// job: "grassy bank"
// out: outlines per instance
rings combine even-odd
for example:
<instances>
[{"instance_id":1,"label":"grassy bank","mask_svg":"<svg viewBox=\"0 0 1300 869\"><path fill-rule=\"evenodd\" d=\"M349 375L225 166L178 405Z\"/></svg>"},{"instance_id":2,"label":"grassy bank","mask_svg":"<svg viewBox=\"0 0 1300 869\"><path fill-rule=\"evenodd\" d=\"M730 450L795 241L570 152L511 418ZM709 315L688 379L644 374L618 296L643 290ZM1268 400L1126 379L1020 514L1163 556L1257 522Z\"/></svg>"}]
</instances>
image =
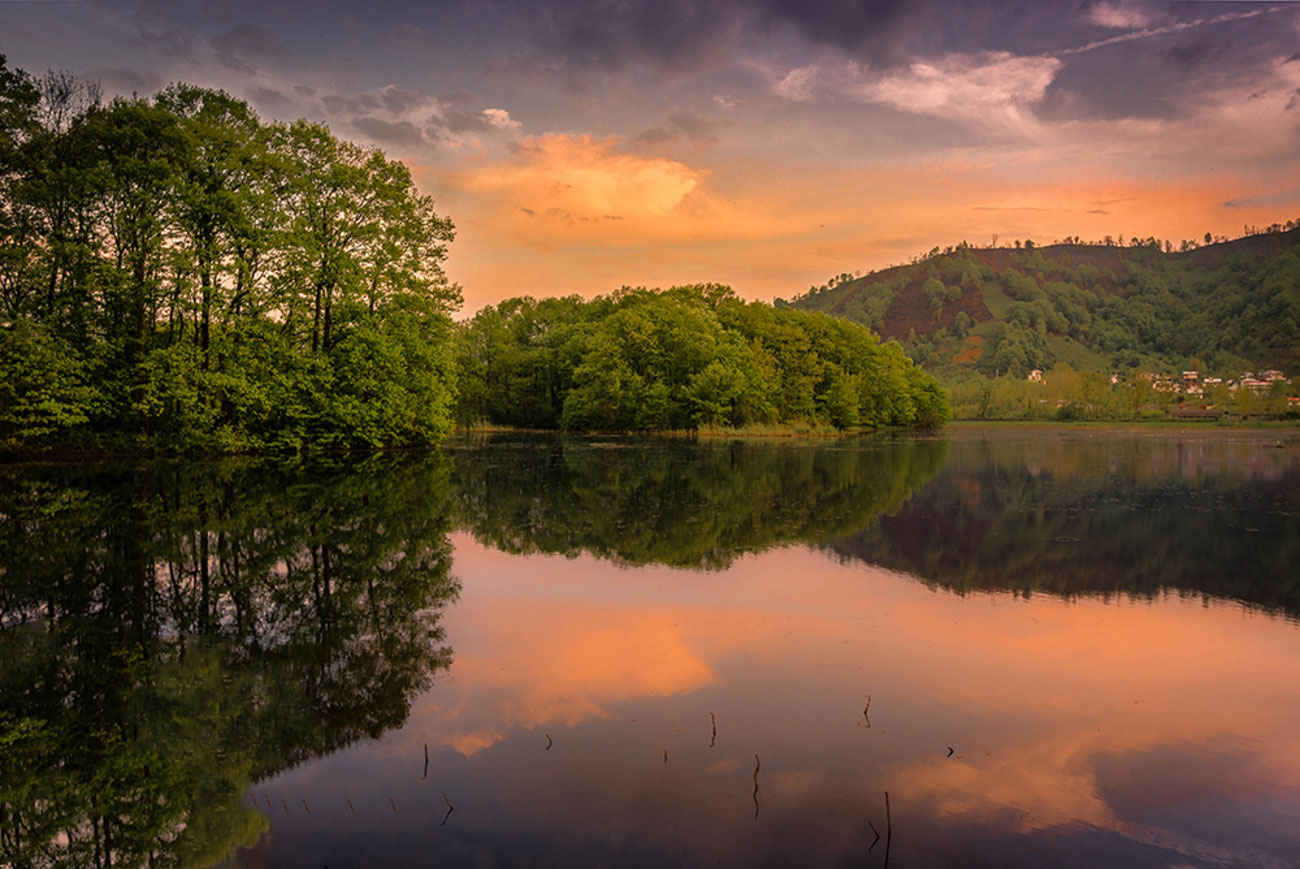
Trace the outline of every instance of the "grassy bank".
<instances>
[{"instance_id":1,"label":"grassy bank","mask_svg":"<svg viewBox=\"0 0 1300 869\"><path fill-rule=\"evenodd\" d=\"M1165 430L1225 431L1270 429L1300 430L1300 420L1293 419L1279 420L1205 420L1161 418L1138 420L980 420L970 419L954 420L948 424L947 428L1058 429Z\"/></svg>"}]
</instances>

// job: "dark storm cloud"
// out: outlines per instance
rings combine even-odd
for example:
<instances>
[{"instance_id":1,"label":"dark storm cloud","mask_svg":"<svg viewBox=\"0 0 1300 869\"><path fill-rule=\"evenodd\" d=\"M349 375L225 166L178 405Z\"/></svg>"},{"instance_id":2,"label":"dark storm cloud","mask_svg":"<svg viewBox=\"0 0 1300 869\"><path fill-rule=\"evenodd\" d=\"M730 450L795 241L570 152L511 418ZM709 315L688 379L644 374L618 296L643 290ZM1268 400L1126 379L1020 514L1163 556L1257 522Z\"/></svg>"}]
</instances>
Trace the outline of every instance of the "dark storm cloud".
<instances>
[{"instance_id":1,"label":"dark storm cloud","mask_svg":"<svg viewBox=\"0 0 1300 869\"><path fill-rule=\"evenodd\" d=\"M428 102L428 97L414 91L390 85L379 91L378 96L379 101L388 111L398 114L404 113Z\"/></svg>"},{"instance_id":2,"label":"dark storm cloud","mask_svg":"<svg viewBox=\"0 0 1300 869\"><path fill-rule=\"evenodd\" d=\"M547 56L566 66L617 71L635 62L647 62L653 65L675 65L696 66L713 50L723 50L737 19L738 9L732 2L701 3L688 0L581 0L570 2L512 3L509 12L524 24L525 30Z\"/></svg>"},{"instance_id":3,"label":"dark storm cloud","mask_svg":"<svg viewBox=\"0 0 1300 869\"><path fill-rule=\"evenodd\" d=\"M438 97L439 102L450 105L451 104L462 103L472 101L478 99L478 95L473 91L461 89L441 94Z\"/></svg>"},{"instance_id":4,"label":"dark storm cloud","mask_svg":"<svg viewBox=\"0 0 1300 869\"><path fill-rule=\"evenodd\" d=\"M137 29L136 37L144 46L165 57L189 57L193 55L196 42L196 35L187 29L150 22L140 24Z\"/></svg>"},{"instance_id":5,"label":"dark storm cloud","mask_svg":"<svg viewBox=\"0 0 1300 869\"><path fill-rule=\"evenodd\" d=\"M636 137L635 142L650 145L667 143L681 139L686 139L698 146L710 146L717 143L718 139L714 133L717 124L707 118L687 113L676 113L668 116L664 122L644 131Z\"/></svg>"},{"instance_id":6,"label":"dark storm cloud","mask_svg":"<svg viewBox=\"0 0 1300 869\"><path fill-rule=\"evenodd\" d=\"M767 0L758 5L768 23L790 26L814 42L828 44L856 53L865 52L875 61L891 61L899 59L904 48L927 18L929 4L918 0Z\"/></svg>"},{"instance_id":7,"label":"dark storm cloud","mask_svg":"<svg viewBox=\"0 0 1300 869\"><path fill-rule=\"evenodd\" d=\"M1162 53L1164 59L1179 66L1185 70L1190 70L1228 54L1231 44L1230 40L1212 40L1207 37L1184 42L1171 46Z\"/></svg>"},{"instance_id":8,"label":"dark storm cloud","mask_svg":"<svg viewBox=\"0 0 1300 869\"><path fill-rule=\"evenodd\" d=\"M161 88L164 83L161 77L151 72L141 72L123 67L101 67L86 71L84 78L100 82L108 93L136 93L145 94L154 92Z\"/></svg>"},{"instance_id":9,"label":"dark storm cloud","mask_svg":"<svg viewBox=\"0 0 1300 869\"><path fill-rule=\"evenodd\" d=\"M1203 103L1206 94L1221 88L1242 87L1243 83L1268 81L1273 60L1294 44L1293 21L1300 16L1300 4L1247 17L1218 21L1196 8L1202 4L1182 4L1189 11L1181 22L1157 25L1145 30L1120 31L1132 39L1082 51L1062 53L1066 62L1054 79L1038 109L1040 117L1050 120L1145 118L1150 120L1179 118Z\"/></svg>"},{"instance_id":10,"label":"dark storm cloud","mask_svg":"<svg viewBox=\"0 0 1300 869\"><path fill-rule=\"evenodd\" d=\"M455 134L464 133L484 133L492 131L494 128L488 117L481 112L450 109L444 112L441 118L437 123L448 132Z\"/></svg>"},{"instance_id":11,"label":"dark storm cloud","mask_svg":"<svg viewBox=\"0 0 1300 869\"><path fill-rule=\"evenodd\" d=\"M811 44L843 50L863 62L891 62L905 57L907 47L932 22L935 0L690 0L545 0L510 3L502 12L523 25L521 31L541 52L543 57L569 68L619 71L638 63L667 71L690 72L731 62L735 52L746 53L760 40L791 33Z\"/></svg>"},{"instance_id":12,"label":"dark storm cloud","mask_svg":"<svg viewBox=\"0 0 1300 869\"><path fill-rule=\"evenodd\" d=\"M292 105L292 101L287 95L276 89L262 86L253 88L252 99L256 104L272 109L280 109Z\"/></svg>"},{"instance_id":13,"label":"dark storm cloud","mask_svg":"<svg viewBox=\"0 0 1300 869\"><path fill-rule=\"evenodd\" d=\"M411 147L424 144L426 140L424 134L412 123L405 121L392 122L372 117L363 117L352 120L352 125L356 130L379 144Z\"/></svg>"},{"instance_id":14,"label":"dark storm cloud","mask_svg":"<svg viewBox=\"0 0 1300 869\"><path fill-rule=\"evenodd\" d=\"M219 61L229 68L249 72L254 71L256 67L252 60L272 57L285 57L287 52L278 35L269 29L249 23L242 23L234 27L212 36L209 41Z\"/></svg>"},{"instance_id":15,"label":"dark storm cloud","mask_svg":"<svg viewBox=\"0 0 1300 869\"><path fill-rule=\"evenodd\" d=\"M353 95L331 94L321 97L321 102L325 109L332 114L339 115L366 115L382 108L382 102L378 95L373 93L362 93Z\"/></svg>"}]
</instances>

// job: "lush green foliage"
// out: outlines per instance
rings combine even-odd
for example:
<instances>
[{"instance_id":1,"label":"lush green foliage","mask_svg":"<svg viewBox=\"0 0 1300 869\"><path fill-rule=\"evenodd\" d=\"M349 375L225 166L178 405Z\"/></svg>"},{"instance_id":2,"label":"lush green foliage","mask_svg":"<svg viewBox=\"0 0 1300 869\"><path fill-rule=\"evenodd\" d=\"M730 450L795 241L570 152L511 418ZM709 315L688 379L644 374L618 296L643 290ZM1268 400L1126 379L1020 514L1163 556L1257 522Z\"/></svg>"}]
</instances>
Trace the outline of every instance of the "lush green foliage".
<instances>
[{"instance_id":1,"label":"lush green foliage","mask_svg":"<svg viewBox=\"0 0 1300 869\"><path fill-rule=\"evenodd\" d=\"M183 449L243 449L435 443L449 427L454 386L450 314L460 296L440 269L453 226L438 216L403 164L341 140L317 123L263 124L245 104L223 93L175 84L150 99L119 99L101 107L96 88L55 73L37 81L0 62L0 445L77 441Z\"/></svg>"},{"instance_id":2,"label":"lush green foliage","mask_svg":"<svg viewBox=\"0 0 1300 869\"><path fill-rule=\"evenodd\" d=\"M1039 382L1016 376L988 377L978 372L961 378L951 386L952 406L955 418L971 420L1123 420L1162 419L1207 405L1218 415L1295 418L1295 410L1288 408L1287 397L1295 393L1295 385L1280 380L1259 392L1243 387L1231 392L1225 384L1206 386L1201 396L1186 396L1158 390L1136 370L1114 381L1098 371L1077 371L1065 363L1057 363Z\"/></svg>"},{"instance_id":3,"label":"lush green foliage","mask_svg":"<svg viewBox=\"0 0 1300 869\"><path fill-rule=\"evenodd\" d=\"M1172 372L1191 367L1229 378L1243 370L1300 368L1300 230L1294 222L1201 248L1187 241L1179 252L1152 239L1134 239L1132 245L1067 243L1041 247L975 249L963 244L898 267L813 289L793 302L796 307L839 314L904 342L910 356L947 381L973 374L1025 376L1032 369L1048 370L1062 361L1077 369L1123 374L1133 369Z\"/></svg>"},{"instance_id":4,"label":"lush green foliage","mask_svg":"<svg viewBox=\"0 0 1300 869\"><path fill-rule=\"evenodd\" d=\"M948 420L947 399L935 380L908 361L897 343L881 343L871 331L841 319L739 300L727 286L692 285L661 291L628 288L588 301L575 297L546 299L516 298L484 309L462 327L459 356L460 394L456 412L459 423L487 422L528 428L606 430L672 430L787 423L844 428L864 426L935 427Z\"/></svg>"}]
</instances>

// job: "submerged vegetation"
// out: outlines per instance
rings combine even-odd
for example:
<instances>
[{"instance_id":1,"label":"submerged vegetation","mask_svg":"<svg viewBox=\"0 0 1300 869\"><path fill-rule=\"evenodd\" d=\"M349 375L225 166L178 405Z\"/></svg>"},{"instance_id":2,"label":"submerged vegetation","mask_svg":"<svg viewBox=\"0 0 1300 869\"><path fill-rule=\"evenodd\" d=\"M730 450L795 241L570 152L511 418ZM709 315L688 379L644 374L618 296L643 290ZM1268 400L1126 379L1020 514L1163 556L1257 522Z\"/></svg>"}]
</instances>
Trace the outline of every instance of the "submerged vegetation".
<instances>
[{"instance_id":1,"label":"submerged vegetation","mask_svg":"<svg viewBox=\"0 0 1300 869\"><path fill-rule=\"evenodd\" d=\"M869 330L839 318L741 301L728 287L708 283L660 290L626 288L588 301L575 296L545 299L515 298L484 309L463 326L458 360L460 390L455 413L459 424L488 423L526 428L643 431L786 424L842 429L891 426L926 428L942 425L949 417L947 399L937 381L912 363L896 342L883 343Z\"/></svg>"}]
</instances>

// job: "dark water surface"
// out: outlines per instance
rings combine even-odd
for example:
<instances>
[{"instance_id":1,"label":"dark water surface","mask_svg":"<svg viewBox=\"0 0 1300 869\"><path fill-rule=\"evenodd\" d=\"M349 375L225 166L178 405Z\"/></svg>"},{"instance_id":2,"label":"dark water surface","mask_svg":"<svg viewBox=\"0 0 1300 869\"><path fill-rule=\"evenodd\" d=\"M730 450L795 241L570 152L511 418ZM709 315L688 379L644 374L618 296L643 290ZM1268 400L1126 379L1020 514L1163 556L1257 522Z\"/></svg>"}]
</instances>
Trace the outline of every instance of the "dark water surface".
<instances>
[{"instance_id":1,"label":"dark water surface","mask_svg":"<svg viewBox=\"0 0 1300 869\"><path fill-rule=\"evenodd\" d=\"M1026 429L954 429L936 437L734 441L459 438L438 455L333 459L0 467L0 866L865 866L1296 866L1300 852L1300 437L1292 431Z\"/></svg>"}]
</instances>

